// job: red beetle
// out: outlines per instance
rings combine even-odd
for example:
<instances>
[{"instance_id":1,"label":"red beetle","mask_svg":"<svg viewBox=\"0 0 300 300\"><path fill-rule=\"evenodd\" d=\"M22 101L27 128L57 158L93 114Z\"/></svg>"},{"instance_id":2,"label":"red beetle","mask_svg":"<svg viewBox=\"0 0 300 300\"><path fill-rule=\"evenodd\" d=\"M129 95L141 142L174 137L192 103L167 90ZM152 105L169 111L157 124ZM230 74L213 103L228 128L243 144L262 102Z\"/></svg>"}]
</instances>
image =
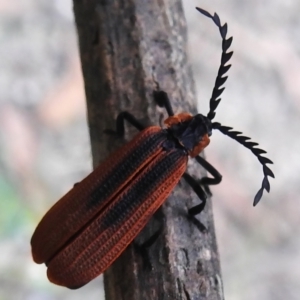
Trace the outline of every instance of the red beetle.
<instances>
[{"instance_id":1,"label":"red beetle","mask_svg":"<svg viewBox=\"0 0 300 300\"><path fill-rule=\"evenodd\" d=\"M196 215L203 210L207 198L204 187L208 185L220 183L222 178L218 171L198 154L209 144L209 137L215 128L235 140L253 152L263 166L264 179L261 186L254 199L254 206L258 203L262 196L264 190L270 191L268 176L274 177L273 172L265 165L273 162L267 158L260 155L266 151L256 148L257 143L250 142L248 137L242 136L241 132L233 131L231 127L222 126L219 122L212 122L224 88L220 88L227 79L224 75L232 65L226 65L234 52L227 52L233 37L226 39L227 29L227 24L221 25L219 17L216 13L212 16L205 10L197 8L199 12L212 19L219 29L222 39L222 53L221 62L215 84L210 101L210 110L207 116L200 114L193 116L188 113L174 114L166 92L160 91L154 91L154 98L159 106L166 108L169 116L165 121L166 129L155 126L145 128L129 112L124 112L118 115L116 133L122 136L124 132L124 119L141 131L135 138L112 154L89 175L75 186L52 207L41 220L34 233L31 240L33 260L37 263L44 263L48 266L47 274L50 281L56 284L72 288L78 288L84 285L106 270L120 255L144 227L154 213L164 202L182 177L189 183L202 202L188 211L189 215ZM205 177L199 182L186 173L187 164L189 156L193 158L212 175L212 178Z\"/></svg>"}]
</instances>

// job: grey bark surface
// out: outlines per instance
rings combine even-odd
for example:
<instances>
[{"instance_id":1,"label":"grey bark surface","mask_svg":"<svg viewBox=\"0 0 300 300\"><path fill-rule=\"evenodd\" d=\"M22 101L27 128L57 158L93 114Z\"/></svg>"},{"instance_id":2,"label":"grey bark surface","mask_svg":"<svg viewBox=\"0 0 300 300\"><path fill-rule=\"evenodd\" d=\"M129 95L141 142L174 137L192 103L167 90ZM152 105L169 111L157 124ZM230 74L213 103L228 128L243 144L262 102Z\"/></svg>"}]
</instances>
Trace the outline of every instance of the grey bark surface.
<instances>
[{"instance_id":1,"label":"grey bark surface","mask_svg":"<svg viewBox=\"0 0 300 300\"><path fill-rule=\"evenodd\" d=\"M104 128L114 129L116 115L122 111L129 111L146 124L159 124L165 111L155 105L152 94L156 87L155 81L159 82L160 88L168 93L175 112L185 112L196 113L195 91L190 67L187 60L186 47L187 33L181 0L155 0L151 1L137 0L124 1L120 0L74 0L74 8L87 101L89 125L94 166L106 157L108 153L123 142L103 133ZM198 226L188 218L186 210L200 201L190 188L182 180L160 210L160 216L153 218L139 236L137 241L144 241L163 224L162 233L148 251L149 263L147 267L140 254L132 244L104 274L106 299L112 300L183 299L208 299L212 300L223 299L223 292L219 259L214 229L211 200L198 218L206 228L205 232L199 230ZM192 164L189 169L190 173L200 178L204 172ZM130 139L135 132L128 126L126 132L126 139Z\"/></svg>"}]
</instances>

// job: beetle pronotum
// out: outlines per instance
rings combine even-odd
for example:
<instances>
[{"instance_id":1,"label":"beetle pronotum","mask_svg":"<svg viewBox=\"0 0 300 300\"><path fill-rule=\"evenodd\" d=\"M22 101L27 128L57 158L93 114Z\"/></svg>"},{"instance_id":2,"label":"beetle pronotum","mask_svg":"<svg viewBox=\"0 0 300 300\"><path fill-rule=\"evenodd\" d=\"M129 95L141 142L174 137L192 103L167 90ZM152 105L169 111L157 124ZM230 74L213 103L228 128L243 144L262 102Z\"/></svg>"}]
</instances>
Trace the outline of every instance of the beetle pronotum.
<instances>
[{"instance_id":1,"label":"beetle pronotum","mask_svg":"<svg viewBox=\"0 0 300 300\"><path fill-rule=\"evenodd\" d=\"M188 214L193 215L199 214L204 208L207 196L203 187L221 182L221 176L215 168L199 155L209 143L209 137L215 128L252 151L262 165L264 177L261 186L254 199L254 206L258 203L262 196L264 190L270 191L268 176L274 177L273 173L266 165L272 163L268 158L261 156L266 152L256 147L258 143L250 142L250 138L243 136L241 132L233 131L231 127L224 126L216 122L212 122L224 88L220 88L228 78L224 75L232 65L226 65L234 52L227 52L232 42L232 37L226 40L227 24L222 25L216 12L213 16L201 8L196 8L199 12L212 19L219 29L222 39L222 51L221 62L215 84L210 101L210 109L207 116L200 114L193 116L188 113L181 113L174 115L169 99L166 93L162 91L154 91L154 99L158 105L165 108L169 116L165 121L166 129L155 126L146 128L128 112L119 113L116 123L116 133L122 136L124 132L124 124L125 120L141 131L135 138L112 154L89 175L75 186L52 207L41 220L34 233L31 240L33 260L37 263L44 263L48 266L47 274L50 281L56 284L72 288L81 287L103 272L112 264L139 233L154 213L163 203L177 184L182 176L201 199L201 203L189 209ZM189 156L193 158L212 175L212 178L205 177L199 182L186 173L187 161Z\"/></svg>"}]
</instances>

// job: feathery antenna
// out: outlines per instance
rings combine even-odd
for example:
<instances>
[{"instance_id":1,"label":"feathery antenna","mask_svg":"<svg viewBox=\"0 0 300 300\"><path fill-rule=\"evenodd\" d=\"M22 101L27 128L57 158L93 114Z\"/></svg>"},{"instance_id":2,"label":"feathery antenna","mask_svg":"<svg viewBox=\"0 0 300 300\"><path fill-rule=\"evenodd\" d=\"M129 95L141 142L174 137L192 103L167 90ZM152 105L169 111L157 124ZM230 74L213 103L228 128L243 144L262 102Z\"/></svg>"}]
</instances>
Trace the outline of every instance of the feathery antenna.
<instances>
[{"instance_id":1,"label":"feathery antenna","mask_svg":"<svg viewBox=\"0 0 300 300\"><path fill-rule=\"evenodd\" d=\"M265 165L268 164L273 164L273 162L269 159L261 155L267 153L266 151L258 148L254 148L259 144L254 142L249 141L250 137L242 136L242 132L235 131L234 132L232 127L222 126L219 122L215 122L211 124L213 129L217 129L223 133L223 134L228 136L252 151L252 153L256 156L263 167L264 178L263 179L261 188L259 190L255 196L253 206L255 206L260 200L263 194L264 189L268 192L270 191L270 184L268 179L268 175L269 176L274 178L275 177L273 173L269 167Z\"/></svg>"},{"instance_id":2,"label":"feathery antenna","mask_svg":"<svg viewBox=\"0 0 300 300\"><path fill-rule=\"evenodd\" d=\"M222 39L222 50L221 63L220 65L210 101L210 110L207 116L211 121L215 116L215 111L221 100L220 96L225 88L220 88L227 80L228 76L222 77L229 70L231 66L230 64L226 66L225 65L230 59L233 53L232 51L227 53L227 49L228 50L232 42L232 37L226 39L227 31L227 22L221 27L221 22L219 17L215 12L213 16L211 14L204 10L200 8L196 7L197 10L204 15L212 19L213 21L219 29ZM266 151L255 147L259 144L248 140L251 138L242 135L242 132L234 131L232 127L223 126L219 123L215 122L211 124L213 129L217 129L226 135L233 139L247 148L256 156L263 167L264 176L261 187L255 196L253 206L257 205L261 198L265 189L268 193L270 190L270 184L267 176L275 177L272 171L266 164L274 164L271 160L261 155L267 153Z\"/></svg>"},{"instance_id":3,"label":"feathery antenna","mask_svg":"<svg viewBox=\"0 0 300 300\"><path fill-rule=\"evenodd\" d=\"M215 111L221 100L220 95L224 92L225 87L221 88L221 87L227 80L228 76L222 77L226 72L230 69L231 65L224 66L230 59L233 53L233 51L227 53L226 51L228 50L232 42L232 37L226 39L227 31L227 22L221 27L221 22L218 14L214 13L213 17L209 12L208 12L198 7L195 8L204 15L212 19L213 21L219 29L222 39L222 50L221 63L218 72L210 101L210 110L207 116L211 121L215 116Z\"/></svg>"}]
</instances>

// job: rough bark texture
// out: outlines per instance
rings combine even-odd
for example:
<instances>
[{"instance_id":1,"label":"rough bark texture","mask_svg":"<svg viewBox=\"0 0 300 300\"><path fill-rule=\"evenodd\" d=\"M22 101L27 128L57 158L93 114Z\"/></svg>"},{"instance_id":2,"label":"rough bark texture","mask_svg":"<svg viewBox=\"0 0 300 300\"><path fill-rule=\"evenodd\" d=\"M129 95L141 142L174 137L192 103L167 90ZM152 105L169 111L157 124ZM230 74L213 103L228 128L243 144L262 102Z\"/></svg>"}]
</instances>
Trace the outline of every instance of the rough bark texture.
<instances>
[{"instance_id":1,"label":"rough bark texture","mask_svg":"<svg viewBox=\"0 0 300 300\"><path fill-rule=\"evenodd\" d=\"M121 142L103 134L104 128L115 128L114 120L119 112L126 110L147 123L159 123L163 111L154 104L152 93L156 87L155 80L159 82L160 88L168 92L175 112L184 111L195 113L196 109L194 86L190 68L187 62L186 45L187 35L181 0L127 0L74 0L74 8L79 41L88 110L88 115L93 157L95 167L115 147ZM195 222L191 222L187 215L187 209L200 201L185 183L181 182L160 210L160 216L149 223L138 238L138 240L146 240L159 226L156 219L163 220L163 232L148 251L149 264L146 265L139 252L131 245L105 273L105 286L106 298L111 300L184 299L223 299L223 295L219 259L214 230L211 202L209 200L204 212L198 217L207 229L202 233ZM202 176L198 166L196 176ZM132 133L130 129L125 138L129 138Z\"/></svg>"}]
</instances>

